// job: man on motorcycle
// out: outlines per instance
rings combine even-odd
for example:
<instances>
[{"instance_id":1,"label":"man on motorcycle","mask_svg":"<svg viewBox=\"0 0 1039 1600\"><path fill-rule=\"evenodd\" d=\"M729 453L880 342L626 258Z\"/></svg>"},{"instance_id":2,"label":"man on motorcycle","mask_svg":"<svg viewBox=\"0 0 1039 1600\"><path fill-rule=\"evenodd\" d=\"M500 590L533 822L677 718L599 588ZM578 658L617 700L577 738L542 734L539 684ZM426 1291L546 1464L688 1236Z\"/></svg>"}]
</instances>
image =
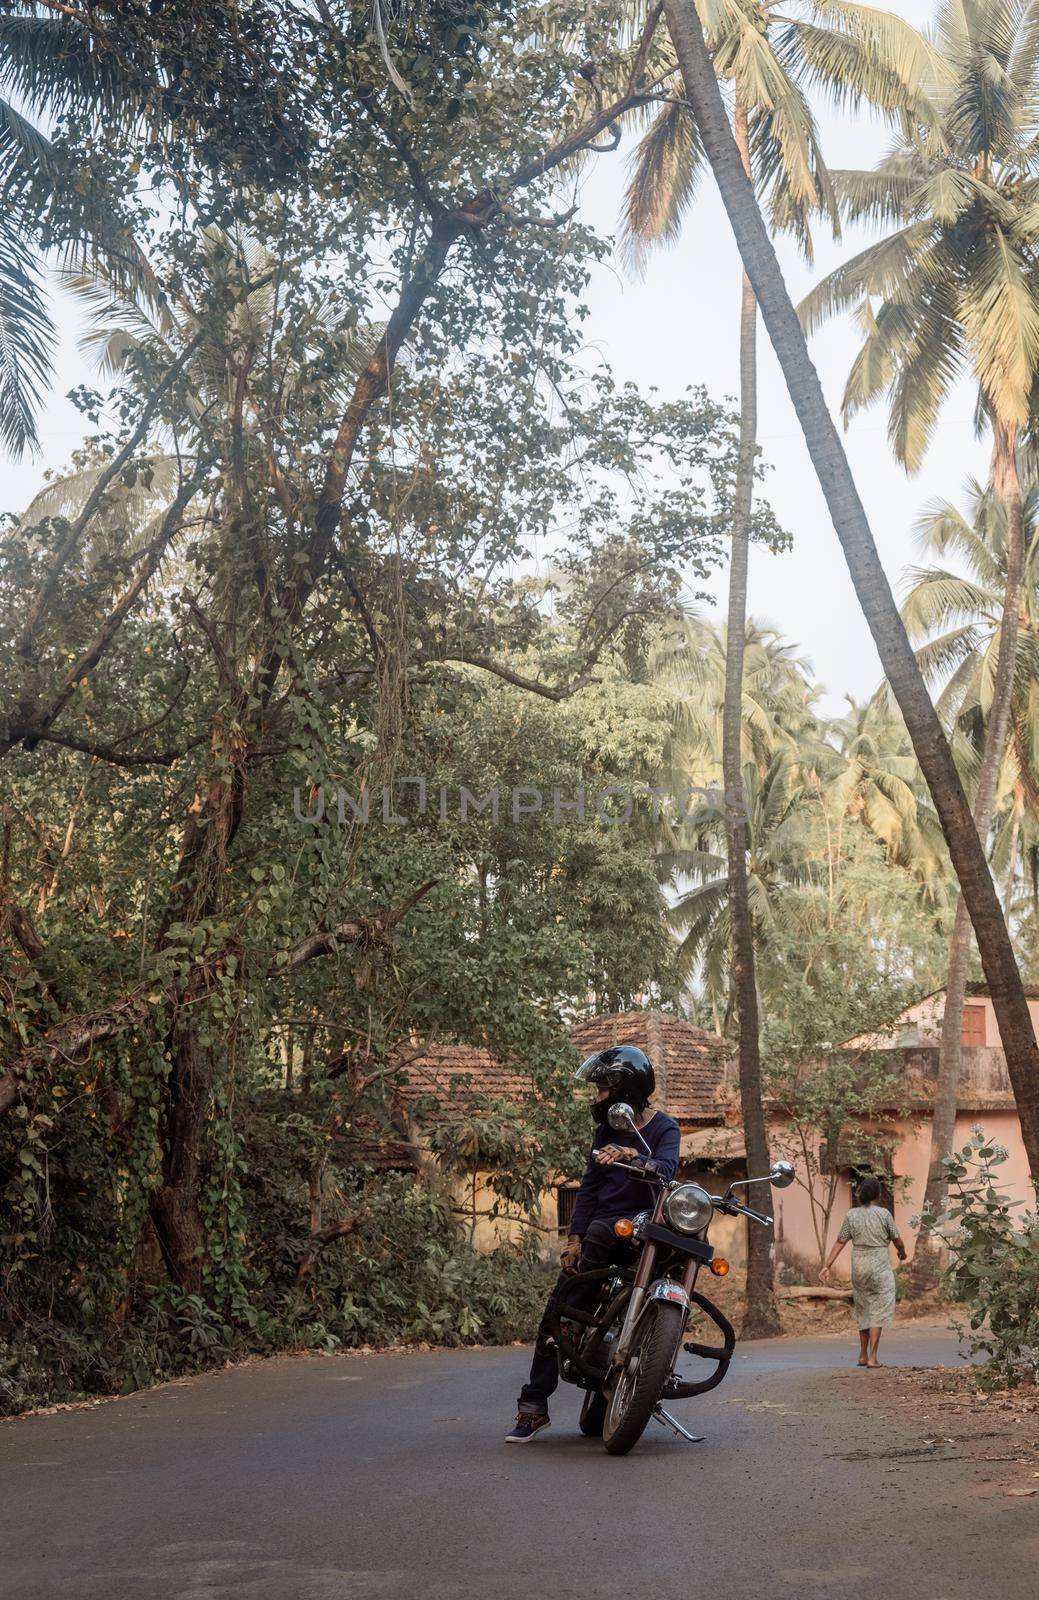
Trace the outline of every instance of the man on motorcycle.
<instances>
[{"instance_id":1,"label":"man on motorcycle","mask_svg":"<svg viewBox=\"0 0 1039 1600\"><path fill-rule=\"evenodd\" d=\"M669 1180L674 1177L679 1158L680 1132L678 1123L661 1111L652 1111L648 1104L656 1083L651 1061L640 1048L617 1045L586 1058L575 1075L579 1082L595 1086L598 1095L590 1110L596 1125L587 1167L577 1195L567 1245L561 1257L562 1269L549 1308L571 1274L628 1262L636 1251L616 1237L612 1225L617 1219L634 1215L652 1203L650 1186L629 1171L614 1166L618 1162L642 1168ZM530 1375L518 1398L518 1415L506 1442L526 1443L550 1425L547 1402L559 1381L557 1350L548 1326L548 1306L537 1333ZM638 1153L633 1136L611 1130L607 1119L611 1105L620 1102L631 1104L640 1134L652 1153L648 1156Z\"/></svg>"}]
</instances>

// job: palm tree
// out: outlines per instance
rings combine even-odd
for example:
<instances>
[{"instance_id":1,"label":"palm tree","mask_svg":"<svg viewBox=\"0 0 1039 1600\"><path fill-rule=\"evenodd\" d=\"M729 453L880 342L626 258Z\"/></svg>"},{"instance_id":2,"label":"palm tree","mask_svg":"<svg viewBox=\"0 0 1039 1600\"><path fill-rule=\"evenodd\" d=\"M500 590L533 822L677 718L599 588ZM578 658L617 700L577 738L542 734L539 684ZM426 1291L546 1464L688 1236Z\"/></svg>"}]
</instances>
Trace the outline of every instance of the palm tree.
<instances>
[{"instance_id":1,"label":"palm tree","mask_svg":"<svg viewBox=\"0 0 1039 1600\"><path fill-rule=\"evenodd\" d=\"M865 99L890 111L903 111L914 95L915 73L906 70L927 55L920 36L897 18L876 12L869 27L850 27L839 15L822 25L815 7L805 7L806 17L775 17L769 0L697 0L712 47L715 72L733 85L735 135L745 175L760 188L774 226L793 230L806 254L811 255L811 211L824 210L836 230L838 214L805 90L810 84L825 84L841 99ZM747 841L741 792L741 704L751 515L757 446L756 300L746 271L742 274L739 347L740 432L729 578L726 677L722 762L728 821L727 849L733 953L732 972L739 1026L739 1078L749 1163L768 1166L767 1136L761 1096L760 1034L746 863ZM703 164L703 151L686 107L672 103L659 113L640 146L627 196L626 227L631 253L640 256L647 242L676 238ZM780 1327L772 1289L771 1244L763 1235L754 1239L748 1264L747 1333L777 1332Z\"/></svg>"},{"instance_id":2,"label":"palm tree","mask_svg":"<svg viewBox=\"0 0 1039 1600\"><path fill-rule=\"evenodd\" d=\"M44 263L51 250L82 263L101 257L110 268L132 276L141 270L134 245L116 221L102 187L95 182L60 228L54 227L53 208L60 198L66 206L72 187L58 154L40 124L70 114L89 112L106 126L130 123L141 108L140 91L121 70L114 56L94 48L88 23L71 12L25 4L18 12L0 17L0 189L4 202L0 217L0 440L14 457L38 446L36 416L51 374L55 331L44 291Z\"/></svg>"},{"instance_id":3,"label":"palm tree","mask_svg":"<svg viewBox=\"0 0 1039 1600\"><path fill-rule=\"evenodd\" d=\"M927 801L926 787L902 719L891 711L883 691L861 703L848 696L848 711L828 728L840 756L840 764L824 783L824 805L827 813L833 812L841 829L846 819L858 824L884 846L889 861L911 873L926 900L938 903L943 897L947 863L937 817ZM839 837L835 853L841 853Z\"/></svg>"},{"instance_id":4,"label":"palm tree","mask_svg":"<svg viewBox=\"0 0 1039 1600\"><path fill-rule=\"evenodd\" d=\"M721 778L721 758L728 655L728 628L691 615L667 630L650 655L650 672L667 697L672 726L671 759L677 770L675 782L717 783ZM745 657L741 701L741 764L752 759L762 771L779 749L794 754L821 737L814 708L817 689L811 680L810 666L773 627L749 617L744 625Z\"/></svg>"},{"instance_id":5,"label":"palm tree","mask_svg":"<svg viewBox=\"0 0 1039 1600\"><path fill-rule=\"evenodd\" d=\"M664 11L702 147L714 173L746 269L784 376L864 614L877 646L884 672L903 715L936 808L974 928L1000 1026L1031 1169L1039 1179L1039 1055L1018 967L981 842L945 735L909 643L838 433L831 416L753 188L744 171L693 0L664 0ZM826 0L826 9L854 10L839 0Z\"/></svg>"},{"instance_id":6,"label":"palm tree","mask_svg":"<svg viewBox=\"0 0 1039 1600\"><path fill-rule=\"evenodd\" d=\"M1003 609L992 702L974 805L975 822L982 842L987 841L1009 726L1024 555L1022 495L1018 466L1018 439L1030 416L1039 350L1039 238L1034 201L1039 177L1039 30L1034 9L1012 0L949 0L938 13L935 36L948 68L931 93L931 115L902 140L874 172L836 173L834 181L848 215L896 222L898 228L828 276L806 300L802 313L808 329L834 310L856 304L867 333L845 389L845 417L887 390L890 407L889 433L897 456L911 471L919 464L950 384L965 370L978 379L981 407L993 431L992 478L1009 523ZM969 919L964 906L955 920L949 951L950 978L943 1022L939 1091L954 1099L969 949ZM933 1168L950 1150L932 1149Z\"/></svg>"},{"instance_id":7,"label":"palm tree","mask_svg":"<svg viewBox=\"0 0 1039 1600\"><path fill-rule=\"evenodd\" d=\"M1005 607L1011 565L1015 558L1011 510L995 486L968 485L969 517L945 501L930 507L917 525L922 544L944 565L913 569L902 611L910 637L925 640L916 654L926 675L941 690L936 704L950 728L960 728L982 752L978 782L989 781L992 795L987 821L990 825L1000 789L1012 795L1010 828L997 842L1013 879L1026 787L1036 795L1034 724L1039 667L1039 591L1037 585L1039 486L1032 480L1021 495L1022 565L1018 611L1013 623L1014 655L1009 665L1008 743L1000 752L1000 769L988 774L986 764L995 764L989 735L1000 685L1000 664L1005 655L1008 629ZM947 1184L944 1162L952 1150L962 1057L962 1023L970 956L969 925L960 897L950 943L944 1020L933 1114L923 1223L917 1238L913 1267L914 1282L921 1288L934 1277L937 1266L929 1221L944 1212ZM966 577L943 564L951 555L967 568Z\"/></svg>"},{"instance_id":8,"label":"palm tree","mask_svg":"<svg viewBox=\"0 0 1039 1600\"><path fill-rule=\"evenodd\" d=\"M707 803L691 808L672 845L660 858L669 877L691 884L680 892L668 916L669 926L680 935L679 970L685 978L698 970L714 1013L729 1012L734 991L731 982L733 900L726 856L716 847L727 834L717 808ZM806 838L817 808L814 796L800 783L795 762L787 752L776 752L763 771L752 761L746 762L741 777L746 798L748 851L746 881L753 935L760 941L784 910L784 891L811 883L811 869L807 859Z\"/></svg>"},{"instance_id":9,"label":"palm tree","mask_svg":"<svg viewBox=\"0 0 1039 1600\"><path fill-rule=\"evenodd\" d=\"M844 872L858 831L881 845L890 864L904 871L933 915L943 908L945 856L938 827L903 723L878 695L833 721L822 720L812 705L817 692L806 665L776 634L750 619L743 690L741 756L745 791L752 797L749 893L756 941L794 919L806 934L824 932L848 909ZM731 895L715 846L723 835L716 806L693 807L689 823L675 827L660 820L657 861L662 879L672 884L693 877L695 887L683 889L675 922L685 938L681 966L700 975L719 1032L731 1016L730 965ZM657 680L669 696L672 723L669 787L672 794L716 786L720 779L726 648L725 630L692 618L665 640L652 660ZM779 774L790 809L779 831L775 826ZM761 804L767 793L773 809Z\"/></svg>"}]
</instances>

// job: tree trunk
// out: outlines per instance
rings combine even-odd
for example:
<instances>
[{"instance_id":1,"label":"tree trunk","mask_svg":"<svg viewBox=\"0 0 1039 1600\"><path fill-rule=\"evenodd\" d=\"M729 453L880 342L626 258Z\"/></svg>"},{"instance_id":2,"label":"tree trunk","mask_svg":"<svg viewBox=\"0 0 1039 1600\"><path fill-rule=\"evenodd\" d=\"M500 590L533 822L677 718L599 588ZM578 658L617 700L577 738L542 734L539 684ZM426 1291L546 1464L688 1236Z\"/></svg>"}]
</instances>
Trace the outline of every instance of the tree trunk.
<instances>
[{"instance_id":1,"label":"tree trunk","mask_svg":"<svg viewBox=\"0 0 1039 1600\"><path fill-rule=\"evenodd\" d=\"M986 726L981 767L973 815L981 848L986 849L994 811L999 777L1009 737L1017 655L1024 570L1024 513L1018 468L1016 430L996 423L992 470L993 484L1005 508L1007 524L1007 571L991 708ZM949 964L922 1221L914 1250L910 1283L916 1293L934 1284L940 1265L928 1219L943 1214L949 1190L944 1162L952 1152L962 1060L962 1034L970 951L969 921L963 893L958 898L949 952Z\"/></svg>"},{"instance_id":2,"label":"tree trunk","mask_svg":"<svg viewBox=\"0 0 1039 1600\"><path fill-rule=\"evenodd\" d=\"M747 180L731 130L693 0L665 0L665 13L690 103L759 307L782 370L861 605L877 647L882 666L900 708L935 805L976 934L983 967L996 1012L1032 1175L1039 1181L1039 1055L1017 963L984 852L950 750L908 640L848 464L752 188Z\"/></svg>"},{"instance_id":3,"label":"tree trunk","mask_svg":"<svg viewBox=\"0 0 1039 1600\"><path fill-rule=\"evenodd\" d=\"M190 976L170 1034L171 1065L160 1118L159 1136L162 1153L162 1177L150 1200L151 1215L172 1283L190 1293L201 1293L206 1260L201 1200L205 1142L218 1066L215 1046L200 1041L200 1018L204 1015L209 977L202 967ZM174 890L163 929L178 920L191 927L215 915L222 904L230 847L241 820L244 787L242 735L229 732L221 715L215 719L209 770L198 782L187 816Z\"/></svg>"},{"instance_id":4,"label":"tree trunk","mask_svg":"<svg viewBox=\"0 0 1039 1600\"><path fill-rule=\"evenodd\" d=\"M167 1093L162 1182L150 1196L150 1213L171 1283L186 1292L197 1294L202 1291L205 1262L205 1232L201 1208L202 1160L205 1132L209 1117L213 1072L210 1049L199 1044L192 1021L177 1033Z\"/></svg>"},{"instance_id":5,"label":"tree trunk","mask_svg":"<svg viewBox=\"0 0 1039 1600\"><path fill-rule=\"evenodd\" d=\"M723 783L725 799L729 913L732 939L732 991L737 1016L739 1084L749 1176L766 1172L770 1166L761 1074L753 925L749 902L747 872L748 831L742 772L742 705L751 510L757 445L756 304L750 280L742 274L740 330L740 429L729 580L722 749ZM748 1222L746 1303L742 1331L744 1337L770 1336L782 1332L774 1292L774 1245L770 1231ZM746 104L738 97L735 133L745 171L751 170Z\"/></svg>"}]
</instances>

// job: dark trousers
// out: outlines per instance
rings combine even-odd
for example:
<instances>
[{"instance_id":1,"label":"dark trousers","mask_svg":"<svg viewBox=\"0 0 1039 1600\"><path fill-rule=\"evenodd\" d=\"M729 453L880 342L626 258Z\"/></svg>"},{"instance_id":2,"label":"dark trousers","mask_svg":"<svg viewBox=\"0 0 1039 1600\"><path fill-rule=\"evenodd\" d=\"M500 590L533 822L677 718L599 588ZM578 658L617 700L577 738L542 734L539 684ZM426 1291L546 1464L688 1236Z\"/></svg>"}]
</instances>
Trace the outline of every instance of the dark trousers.
<instances>
[{"instance_id":1,"label":"dark trousers","mask_svg":"<svg viewBox=\"0 0 1039 1600\"><path fill-rule=\"evenodd\" d=\"M523 1386L518 1399L518 1408L521 1413L547 1415L549 1397L556 1389L559 1379L557 1350L550 1331L548 1316L558 1294L571 1280L571 1274L562 1271L553 1290L537 1332L529 1379ZM634 1247L625 1244L616 1237L611 1221L592 1221L583 1240L579 1271L590 1271L614 1264L627 1264L637 1252ZM583 1287L582 1292L567 1303L586 1310L594 1303L601 1285L594 1283Z\"/></svg>"}]
</instances>

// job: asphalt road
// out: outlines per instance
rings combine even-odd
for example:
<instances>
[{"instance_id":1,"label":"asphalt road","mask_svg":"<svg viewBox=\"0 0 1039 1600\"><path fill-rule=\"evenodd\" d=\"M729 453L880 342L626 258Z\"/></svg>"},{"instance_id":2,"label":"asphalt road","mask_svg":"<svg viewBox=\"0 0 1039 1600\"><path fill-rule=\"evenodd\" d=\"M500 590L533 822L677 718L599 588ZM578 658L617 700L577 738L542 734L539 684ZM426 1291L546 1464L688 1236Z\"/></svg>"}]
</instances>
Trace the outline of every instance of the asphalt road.
<instances>
[{"instance_id":1,"label":"asphalt road","mask_svg":"<svg viewBox=\"0 0 1039 1600\"><path fill-rule=\"evenodd\" d=\"M1039 1501L984 1493L968 1463L931 1457L911 1412L882 1415L855 1397L868 1397L869 1372L841 1378L854 1356L851 1341L831 1337L741 1346L726 1383L704 1399L676 1403L676 1413L709 1436L691 1447L655 1425L631 1455L615 1459L576 1432L577 1390L557 1395L552 1429L525 1448L502 1443L527 1358L521 1349L281 1360L194 1379L93 1408L0 1424L0 1595L25 1600L139 1600L380 1600L390 1597L580 1600L609 1596L678 1600L853 1596L865 1600L1033 1600L1039 1547ZM940 1332L893 1331L881 1352L889 1364L925 1365L955 1360L955 1344Z\"/></svg>"}]
</instances>

